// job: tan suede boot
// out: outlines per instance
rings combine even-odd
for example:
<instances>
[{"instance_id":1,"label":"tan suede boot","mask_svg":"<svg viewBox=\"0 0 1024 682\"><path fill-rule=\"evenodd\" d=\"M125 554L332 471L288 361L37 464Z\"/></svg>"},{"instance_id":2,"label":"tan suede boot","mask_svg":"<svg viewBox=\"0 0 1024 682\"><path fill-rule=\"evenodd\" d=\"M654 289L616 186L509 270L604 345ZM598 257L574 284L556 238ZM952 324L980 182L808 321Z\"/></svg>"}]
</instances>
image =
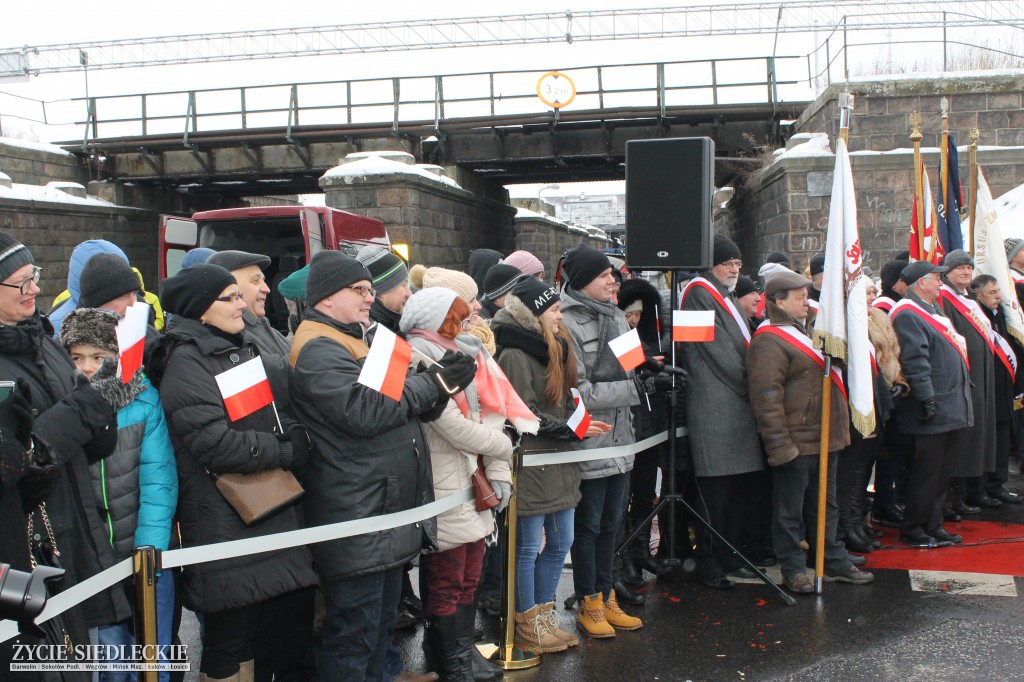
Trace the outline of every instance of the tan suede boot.
<instances>
[{"instance_id":1,"label":"tan suede boot","mask_svg":"<svg viewBox=\"0 0 1024 682\"><path fill-rule=\"evenodd\" d=\"M619 606L615 598L615 592L614 589L609 592L609 597L604 603L605 616L608 622L616 628L627 630L635 630L640 629L643 625L641 619L631 616L623 611Z\"/></svg>"},{"instance_id":2,"label":"tan suede boot","mask_svg":"<svg viewBox=\"0 0 1024 682\"><path fill-rule=\"evenodd\" d=\"M578 604L577 624L590 636L596 638L608 638L615 637L615 631L606 619L603 599L601 593L589 596L585 596Z\"/></svg>"},{"instance_id":3,"label":"tan suede boot","mask_svg":"<svg viewBox=\"0 0 1024 682\"><path fill-rule=\"evenodd\" d=\"M559 623L557 614L554 609L554 602L549 602L540 606L540 613L542 617L546 619L550 630L553 634L564 642L569 647L574 647L579 645L579 639L575 634L562 630Z\"/></svg>"},{"instance_id":4,"label":"tan suede boot","mask_svg":"<svg viewBox=\"0 0 1024 682\"><path fill-rule=\"evenodd\" d=\"M515 613L516 626L514 643L516 647L525 651L542 654L563 651L567 648L566 643L552 633L546 619L541 616L539 604L524 613Z\"/></svg>"}]
</instances>

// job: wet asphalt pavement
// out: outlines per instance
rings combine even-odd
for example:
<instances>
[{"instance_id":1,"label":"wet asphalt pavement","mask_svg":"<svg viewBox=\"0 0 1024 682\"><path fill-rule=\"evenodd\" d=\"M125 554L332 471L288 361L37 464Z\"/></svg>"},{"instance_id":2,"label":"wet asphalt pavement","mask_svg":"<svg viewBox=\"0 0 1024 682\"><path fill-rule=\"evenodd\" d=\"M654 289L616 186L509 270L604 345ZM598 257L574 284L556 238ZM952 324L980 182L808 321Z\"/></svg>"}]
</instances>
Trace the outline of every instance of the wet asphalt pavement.
<instances>
[{"instance_id":1,"label":"wet asphalt pavement","mask_svg":"<svg viewBox=\"0 0 1024 682\"><path fill-rule=\"evenodd\" d=\"M938 591L913 591L907 569L872 569L870 554L865 569L875 572L875 582L865 587L826 582L823 596L796 596L796 606L785 606L766 585L744 583L725 591L710 589L681 574L660 578L645 574L647 604L625 609L645 621L642 630L618 633L615 639L597 640L581 635L581 647L561 653L543 655L540 667L505 674L515 682L585 680L1024 680L1024 600L1018 596L976 596L953 581L935 580ZM1010 545L1020 560L1015 575L1024 575L1024 507L1008 505L983 514L980 520L1019 524L1020 535L999 537L1018 537L1018 544ZM421 630L398 634L406 662L415 670L422 670ZM571 570L565 570L560 586L557 612L564 629L574 628L575 611L565 611L560 602L571 593ZM1024 591L1024 578L1000 578L1012 594ZM496 635L496 620L481 616L477 623L491 636ZM920 550L921 554L962 551L954 549ZM1013 478L1009 487L1020 490L1021 479Z\"/></svg>"}]
</instances>

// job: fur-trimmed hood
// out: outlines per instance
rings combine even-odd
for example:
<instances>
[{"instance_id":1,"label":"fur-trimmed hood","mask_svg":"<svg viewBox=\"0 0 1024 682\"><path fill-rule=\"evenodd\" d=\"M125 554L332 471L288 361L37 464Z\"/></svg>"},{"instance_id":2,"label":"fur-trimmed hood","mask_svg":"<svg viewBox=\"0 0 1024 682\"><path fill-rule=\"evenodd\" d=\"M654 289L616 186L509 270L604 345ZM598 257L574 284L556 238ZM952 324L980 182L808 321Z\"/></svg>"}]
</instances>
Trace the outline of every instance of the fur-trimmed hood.
<instances>
[{"instance_id":1,"label":"fur-trimmed hood","mask_svg":"<svg viewBox=\"0 0 1024 682\"><path fill-rule=\"evenodd\" d=\"M539 318L535 316L529 307L520 299L511 292L506 296L504 308L515 322L520 326L531 331L542 333Z\"/></svg>"},{"instance_id":2,"label":"fur-trimmed hood","mask_svg":"<svg viewBox=\"0 0 1024 682\"><path fill-rule=\"evenodd\" d=\"M658 347L658 326L657 319L662 303L661 296L655 287L644 279L638 278L624 280L618 295L618 307L623 310L631 304L638 300L642 303L643 308L637 330L642 341L652 347Z\"/></svg>"}]
</instances>

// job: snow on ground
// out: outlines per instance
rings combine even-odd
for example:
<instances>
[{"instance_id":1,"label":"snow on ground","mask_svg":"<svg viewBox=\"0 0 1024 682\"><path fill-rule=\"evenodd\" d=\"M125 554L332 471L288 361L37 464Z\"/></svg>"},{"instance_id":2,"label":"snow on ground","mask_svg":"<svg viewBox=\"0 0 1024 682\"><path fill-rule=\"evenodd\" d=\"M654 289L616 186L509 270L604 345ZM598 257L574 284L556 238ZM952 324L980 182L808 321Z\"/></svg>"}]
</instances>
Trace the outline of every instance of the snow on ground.
<instances>
[{"instance_id":1,"label":"snow on ground","mask_svg":"<svg viewBox=\"0 0 1024 682\"><path fill-rule=\"evenodd\" d=\"M62 203L109 207L117 205L94 196L83 198L73 196L53 186L44 186L13 183L11 188L0 185L0 199L6 199L25 200L56 203Z\"/></svg>"},{"instance_id":2,"label":"snow on ground","mask_svg":"<svg viewBox=\"0 0 1024 682\"><path fill-rule=\"evenodd\" d=\"M5 137L0 137L0 145L7 145L7 146L51 153L66 156L73 156L71 153L58 146L46 143L20 139Z\"/></svg>"}]
</instances>

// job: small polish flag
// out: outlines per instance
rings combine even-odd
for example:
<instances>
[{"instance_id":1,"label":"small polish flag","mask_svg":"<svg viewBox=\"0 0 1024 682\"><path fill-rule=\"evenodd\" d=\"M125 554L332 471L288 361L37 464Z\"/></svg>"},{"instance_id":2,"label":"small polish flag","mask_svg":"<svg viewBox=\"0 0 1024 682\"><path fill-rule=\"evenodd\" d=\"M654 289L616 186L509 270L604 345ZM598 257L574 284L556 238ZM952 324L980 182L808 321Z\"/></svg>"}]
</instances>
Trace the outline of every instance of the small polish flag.
<instances>
[{"instance_id":1,"label":"small polish flag","mask_svg":"<svg viewBox=\"0 0 1024 682\"><path fill-rule=\"evenodd\" d=\"M715 322L715 311L711 310L704 311L677 310L673 312L673 342L705 342L714 340Z\"/></svg>"},{"instance_id":2,"label":"small polish flag","mask_svg":"<svg viewBox=\"0 0 1024 682\"><path fill-rule=\"evenodd\" d=\"M256 357L215 376L219 388L230 420L236 421L255 412L272 403L274 399L262 360Z\"/></svg>"},{"instance_id":3,"label":"small polish flag","mask_svg":"<svg viewBox=\"0 0 1024 682\"><path fill-rule=\"evenodd\" d=\"M577 388L572 388L571 393L576 407L573 413L567 421L567 426L572 429L579 439L582 440L590 426L591 422L591 418L582 400L581 395Z\"/></svg>"},{"instance_id":4,"label":"small polish flag","mask_svg":"<svg viewBox=\"0 0 1024 682\"><path fill-rule=\"evenodd\" d=\"M120 358L120 374L124 384L129 383L136 372L142 365L146 333L148 325L150 306L145 303L136 301L133 305L127 308L124 317L117 322L116 333Z\"/></svg>"},{"instance_id":5,"label":"small polish flag","mask_svg":"<svg viewBox=\"0 0 1024 682\"><path fill-rule=\"evenodd\" d=\"M620 363L626 371L632 370L645 362L645 358L637 331L635 328L622 335L609 341L608 344Z\"/></svg>"},{"instance_id":6,"label":"small polish flag","mask_svg":"<svg viewBox=\"0 0 1024 682\"><path fill-rule=\"evenodd\" d=\"M357 380L360 383L397 401L401 400L410 361L412 348L409 343L382 325L377 324L373 342Z\"/></svg>"}]
</instances>

